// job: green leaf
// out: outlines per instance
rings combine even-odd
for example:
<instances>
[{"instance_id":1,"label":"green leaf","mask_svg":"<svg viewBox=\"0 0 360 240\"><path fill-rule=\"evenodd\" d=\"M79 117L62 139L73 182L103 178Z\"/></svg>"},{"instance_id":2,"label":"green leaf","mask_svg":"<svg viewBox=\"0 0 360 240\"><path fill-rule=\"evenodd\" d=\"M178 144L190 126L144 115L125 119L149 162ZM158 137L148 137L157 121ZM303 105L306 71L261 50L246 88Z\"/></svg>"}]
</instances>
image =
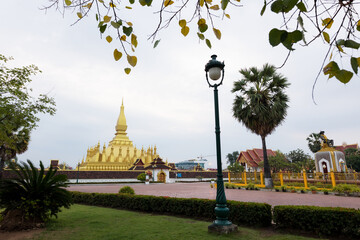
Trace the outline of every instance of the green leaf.
<instances>
[{"instance_id":1,"label":"green leaf","mask_svg":"<svg viewBox=\"0 0 360 240\"><path fill-rule=\"evenodd\" d=\"M338 71L336 75L335 76L339 81L345 84L349 82L353 76L353 73L349 71L343 69L339 71Z\"/></svg>"},{"instance_id":2,"label":"green leaf","mask_svg":"<svg viewBox=\"0 0 360 240\"><path fill-rule=\"evenodd\" d=\"M358 73L358 69L359 65L358 64L357 58L353 57L351 57L351 62L350 60L353 71L357 74Z\"/></svg>"},{"instance_id":3,"label":"green leaf","mask_svg":"<svg viewBox=\"0 0 360 240\"><path fill-rule=\"evenodd\" d=\"M329 75L329 79L331 78L340 70L338 64L334 61L332 61L328 63L323 69L324 75Z\"/></svg>"},{"instance_id":4,"label":"green leaf","mask_svg":"<svg viewBox=\"0 0 360 240\"><path fill-rule=\"evenodd\" d=\"M123 26L123 33L128 36L130 36L133 30L133 28L131 27L127 27Z\"/></svg>"},{"instance_id":5,"label":"green leaf","mask_svg":"<svg viewBox=\"0 0 360 240\"><path fill-rule=\"evenodd\" d=\"M68 6L70 6L72 2L69 0L65 0L65 4Z\"/></svg>"},{"instance_id":6,"label":"green leaf","mask_svg":"<svg viewBox=\"0 0 360 240\"><path fill-rule=\"evenodd\" d=\"M129 0L130 4L134 4L135 0Z\"/></svg>"},{"instance_id":7,"label":"green leaf","mask_svg":"<svg viewBox=\"0 0 360 240\"><path fill-rule=\"evenodd\" d=\"M96 21L98 21L99 20L98 15L97 13L96 15Z\"/></svg>"},{"instance_id":8,"label":"green leaf","mask_svg":"<svg viewBox=\"0 0 360 240\"><path fill-rule=\"evenodd\" d=\"M359 49L360 45L360 44L352 40L346 40L344 44L344 47L352 48L355 49Z\"/></svg>"},{"instance_id":9,"label":"green leaf","mask_svg":"<svg viewBox=\"0 0 360 240\"><path fill-rule=\"evenodd\" d=\"M127 55L127 59L129 64L133 67L135 67L137 63L137 58L138 57L134 56Z\"/></svg>"},{"instance_id":10,"label":"green leaf","mask_svg":"<svg viewBox=\"0 0 360 240\"><path fill-rule=\"evenodd\" d=\"M330 43L330 38L328 33L324 32L322 33L324 38L327 43Z\"/></svg>"},{"instance_id":11,"label":"green leaf","mask_svg":"<svg viewBox=\"0 0 360 240\"><path fill-rule=\"evenodd\" d=\"M357 23L356 29L358 30L356 31L360 31L360 19Z\"/></svg>"},{"instance_id":12,"label":"green leaf","mask_svg":"<svg viewBox=\"0 0 360 240\"><path fill-rule=\"evenodd\" d=\"M299 0L283 0L284 10L283 12L287 13L291 11L296 5Z\"/></svg>"},{"instance_id":13,"label":"green leaf","mask_svg":"<svg viewBox=\"0 0 360 240\"><path fill-rule=\"evenodd\" d=\"M161 40L156 40L154 44L153 48L156 48L160 41Z\"/></svg>"},{"instance_id":14,"label":"green leaf","mask_svg":"<svg viewBox=\"0 0 360 240\"><path fill-rule=\"evenodd\" d=\"M208 47L211 48L211 46L212 48L211 43L209 39L207 39L205 40Z\"/></svg>"},{"instance_id":15,"label":"green leaf","mask_svg":"<svg viewBox=\"0 0 360 240\"><path fill-rule=\"evenodd\" d=\"M131 71L131 69L129 68L125 68L124 70L126 74L129 74Z\"/></svg>"},{"instance_id":16,"label":"green leaf","mask_svg":"<svg viewBox=\"0 0 360 240\"><path fill-rule=\"evenodd\" d=\"M271 6L271 12L272 10L275 14L276 13L282 12L284 5L283 7L283 2L282 0L278 0L274 2L273 2Z\"/></svg>"},{"instance_id":17,"label":"green leaf","mask_svg":"<svg viewBox=\"0 0 360 240\"><path fill-rule=\"evenodd\" d=\"M115 28L117 29L120 28L121 24L122 26L122 21L121 20L117 22L111 21L111 25Z\"/></svg>"},{"instance_id":18,"label":"green leaf","mask_svg":"<svg viewBox=\"0 0 360 240\"><path fill-rule=\"evenodd\" d=\"M264 4L261 10L260 15L262 16L264 13L266 9L267 5L266 0L264 0Z\"/></svg>"},{"instance_id":19,"label":"green leaf","mask_svg":"<svg viewBox=\"0 0 360 240\"><path fill-rule=\"evenodd\" d=\"M299 15L297 19L298 22L300 26L303 30L305 33L306 31L304 27L304 23L302 17Z\"/></svg>"},{"instance_id":20,"label":"green leaf","mask_svg":"<svg viewBox=\"0 0 360 240\"><path fill-rule=\"evenodd\" d=\"M104 33L107 27L107 24L103 24L105 25L100 26L100 32L103 33Z\"/></svg>"},{"instance_id":21,"label":"green leaf","mask_svg":"<svg viewBox=\"0 0 360 240\"><path fill-rule=\"evenodd\" d=\"M340 39L336 41L336 45L337 45L341 46L345 44L345 40L341 39Z\"/></svg>"},{"instance_id":22,"label":"green leaf","mask_svg":"<svg viewBox=\"0 0 360 240\"><path fill-rule=\"evenodd\" d=\"M199 30L202 34L204 32L208 29L208 25L206 24L202 24L198 26Z\"/></svg>"},{"instance_id":23,"label":"green leaf","mask_svg":"<svg viewBox=\"0 0 360 240\"><path fill-rule=\"evenodd\" d=\"M270 44L274 47L278 45L282 42L281 40L281 36L283 32L284 31L275 28L273 29L269 32L269 40Z\"/></svg>"},{"instance_id":24,"label":"green leaf","mask_svg":"<svg viewBox=\"0 0 360 240\"><path fill-rule=\"evenodd\" d=\"M302 12L307 12L307 10L303 2L300 2L296 5L298 9Z\"/></svg>"},{"instance_id":25,"label":"green leaf","mask_svg":"<svg viewBox=\"0 0 360 240\"><path fill-rule=\"evenodd\" d=\"M198 37L202 40L206 39L205 38L203 34L199 33L197 33Z\"/></svg>"},{"instance_id":26,"label":"green leaf","mask_svg":"<svg viewBox=\"0 0 360 240\"><path fill-rule=\"evenodd\" d=\"M145 0L145 2L147 6L151 6L152 2L152 0Z\"/></svg>"},{"instance_id":27,"label":"green leaf","mask_svg":"<svg viewBox=\"0 0 360 240\"><path fill-rule=\"evenodd\" d=\"M221 7L224 11L225 10L229 2L229 0L222 0L221 3Z\"/></svg>"}]
</instances>

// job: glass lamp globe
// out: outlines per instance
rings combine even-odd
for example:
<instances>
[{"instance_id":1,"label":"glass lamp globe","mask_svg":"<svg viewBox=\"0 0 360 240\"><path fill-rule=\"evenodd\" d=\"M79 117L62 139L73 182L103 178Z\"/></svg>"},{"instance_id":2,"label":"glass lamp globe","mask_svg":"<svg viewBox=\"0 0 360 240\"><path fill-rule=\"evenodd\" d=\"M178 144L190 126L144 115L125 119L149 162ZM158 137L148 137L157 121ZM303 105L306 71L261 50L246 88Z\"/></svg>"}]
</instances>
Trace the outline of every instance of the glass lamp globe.
<instances>
[{"instance_id":1,"label":"glass lamp globe","mask_svg":"<svg viewBox=\"0 0 360 240\"><path fill-rule=\"evenodd\" d=\"M214 67L210 68L208 72L210 79L214 80L214 81L218 80L221 76L221 70L222 72L221 68L217 67Z\"/></svg>"}]
</instances>

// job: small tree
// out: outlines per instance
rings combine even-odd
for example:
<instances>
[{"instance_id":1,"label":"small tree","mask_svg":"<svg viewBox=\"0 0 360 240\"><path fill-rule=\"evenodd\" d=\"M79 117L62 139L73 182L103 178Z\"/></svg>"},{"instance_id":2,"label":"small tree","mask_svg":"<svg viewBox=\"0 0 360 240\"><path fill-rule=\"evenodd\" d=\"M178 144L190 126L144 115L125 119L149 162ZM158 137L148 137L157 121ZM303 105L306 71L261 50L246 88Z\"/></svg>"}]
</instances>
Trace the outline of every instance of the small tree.
<instances>
[{"instance_id":1,"label":"small tree","mask_svg":"<svg viewBox=\"0 0 360 240\"><path fill-rule=\"evenodd\" d=\"M144 182L146 179L146 174L144 173L142 173L137 176L137 180Z\"/></svg>"},{"instance_id":2,"label":"small tree","mask_svg":"<svg viewBox=\"0 0 360 240\"><path fill-rule=\"evenodd\" d=\"M47 113L51 115L55 114L55 104L54 99L42 94L36 98L30 95L31 89L28 88L29 83L33 80L30 79L31 76L41 72L35 65L32 65L19 68L8 68L5 64L13 58L7 58L0 54L0 178L1 180L5 162L10 160L17 155L26 151L30 140L30 134L33 129L37 127L37 123L40 119L36 115L39 113Z\"/></svg>"},{"instance_id":3,"label":"small tree","mask_svg":"<svg viewBox=\"0 0 360 240\"><path fill-rule=\"evenodd\" d=\"M231 172L235 173L239 173L244 171L244 165L243 167L240 163L239 165L239 162L234 162L234 163L228 166L228 170Z\"/></svg>"},{"instance_id":4,"label":"small tree","mask_svg":"<svg viewBox=\"0 0 360 240\"><path fill-rule=\"evenodd\" d=\"M3 218L0 224L0 229L9 231L33 228L45 222L52 216L57 216L57 213L60 212L62 207L69 208L72 203L71 193L66 190L67 184L67 177L64 175L56 175L57 170L50 168L46 173L42 162L40 162L40 171L35 167L29 159L27 163L15 164L10 164L10 168L15 175L15 177L10 179L2 179L0 186L0 208L6 209L2 212Z\"/></svg>"},{"instance_id":5,"label":"small tree","mask_svg":"<svg viewBox=\"0 0 360 240\"><path fill-rule=\"evenodd\" d=\"M346 161L347 167L352 169L358 172L360 171L360 152L359 150L354 148L350 148L345 150Z\"/></svg>"},{"instance_id":6,"label":"small tree","mask_svg":"<svg viewBox=\"0 0 360 240\"><path fill-rule=\"evenodd\" d=\"M290 163L282 152L278 151L277 151L275 156L269 156L269 165L272 172L278 172L281 170L286 170L290 168ZM264 161L262 161L259 163L259 167L264 167Z\"/></svg>"}]
</instances>

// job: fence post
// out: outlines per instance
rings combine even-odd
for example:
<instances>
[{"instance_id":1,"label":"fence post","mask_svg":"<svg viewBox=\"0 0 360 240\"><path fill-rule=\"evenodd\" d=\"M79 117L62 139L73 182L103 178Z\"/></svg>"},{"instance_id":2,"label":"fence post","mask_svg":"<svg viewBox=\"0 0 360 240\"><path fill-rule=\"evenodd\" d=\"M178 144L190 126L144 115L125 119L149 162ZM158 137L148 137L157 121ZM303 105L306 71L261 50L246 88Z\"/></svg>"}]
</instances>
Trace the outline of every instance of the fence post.
<instances>
[{"instance_id":1,"label":"fence post","mask_svg":"<svg viewBox=\"0 0 360 240\"><path fill-rule=\"evenodd\" d=\"M229 171L228 174L228 182L231 183L231 175Z\"/></svg>"},{"instance_id":2,"label":"fence post","mask_svg":"<svg viewBox=\"0 0 360 240\"><path fill-rule=\"evenodd\" d=\"M256 183L257 179L257 173L256 175L257 171L255 168L254 173L254 183Z\"/></svg>"},{"instance_id":3,"label":"fence post","mask_svg":"<svg viewBox=\"0 0 360 240\"><path fill-rule=\"evenodd\" d=\"M303 169L303 173L304 187L307 188L308 188L307 176L306 173L305 169Z\"/></svg>"},{"instance_id":4,"label":"fence post","mask_svg":"<svg viewBox=\"0 0 360 240\"><path fill-rule=\"evenodd\" d=\"M279 175L280 181L280 185L283 186L283 174L281 170L280 169Z\"/></svg>"},{"instance_id":5,"label":"fence post","mask_svg":"<svg viewBox=\"0 0 360 240\"><path fill-rule=\"evenodd\" d=\"M287 171L288 175L288 179L290 180L291 176L290 171Z\"/></svg>"},{"instance_id":6,"label":"fence post","mask_svg":"<svg viewBox=\"0 0 360 240\"><path fill-rule=\"evenodd\" d=\"M333 188L334 187L336 186L335 175L333 169L331 169L330 171L330 175Z\"/></svg>"},{"instance_id":7,"label":"fence post","mask_svg":"<svg viewBox=\"0 0 360 240\"><path fill-rule=\"evenodd\" d=\"M247 182L246 171L244 171L244 177L245 185L247 185Z\"/></svg>"},{"instance_id":8,"label":"fence post","mask_svg":"<svg viewBox=\"0 0 360 240\"><path fill-rule=\"evenodd\" d=\"M300 179L300 172L299 173L298 171L297 176L298 174L297 179Z\"/></svg>"},{"instance_id":9,"label":"fence post","mask_svg":"<svg viewBox=\"0 0 360 240\"><path fill-rule=\"evenodd\" d=\"M263 175L263 171L261 169L260 174L260 180L262 187L264 184Z\"/></svg>"}]
</instances>

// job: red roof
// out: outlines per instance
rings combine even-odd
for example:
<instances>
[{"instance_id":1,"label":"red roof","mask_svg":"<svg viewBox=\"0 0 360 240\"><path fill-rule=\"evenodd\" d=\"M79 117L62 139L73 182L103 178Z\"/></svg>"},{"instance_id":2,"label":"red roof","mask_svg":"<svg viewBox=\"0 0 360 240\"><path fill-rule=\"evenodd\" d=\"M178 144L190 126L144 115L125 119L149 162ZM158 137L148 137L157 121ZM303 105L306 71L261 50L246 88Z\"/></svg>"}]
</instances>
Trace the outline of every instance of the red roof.
<instances>
[{"instance_id":1,"label":"red roof","mask_svg":"<svg viewBox=\"0 0 360 240\"><path fill-rule=\"evenodd\" d=\"M354 148L356 149L360 148L358 146L358 144L352 144L348 145L344 144L345 145L335 146L334 146L336 150L340 151L344 153L345 153L345 150L350 148Z\"/></svg>"},{"instance_id":2,"label":"red roof","mask_svg":"<svg viewBox=\"0 0 360 240\"><path fill-rule=\"evenodd\" d=\"M259 164L264 158L262 149L255 149L251 150L241 151L241 152L237 160L239 162L242 156L245 159L246 163L252 167L258 167ZM275 152L270 149L267 149L267 153L268 157L271 156L275 156L276 154Z\"/></svg>"}]
</instances>

